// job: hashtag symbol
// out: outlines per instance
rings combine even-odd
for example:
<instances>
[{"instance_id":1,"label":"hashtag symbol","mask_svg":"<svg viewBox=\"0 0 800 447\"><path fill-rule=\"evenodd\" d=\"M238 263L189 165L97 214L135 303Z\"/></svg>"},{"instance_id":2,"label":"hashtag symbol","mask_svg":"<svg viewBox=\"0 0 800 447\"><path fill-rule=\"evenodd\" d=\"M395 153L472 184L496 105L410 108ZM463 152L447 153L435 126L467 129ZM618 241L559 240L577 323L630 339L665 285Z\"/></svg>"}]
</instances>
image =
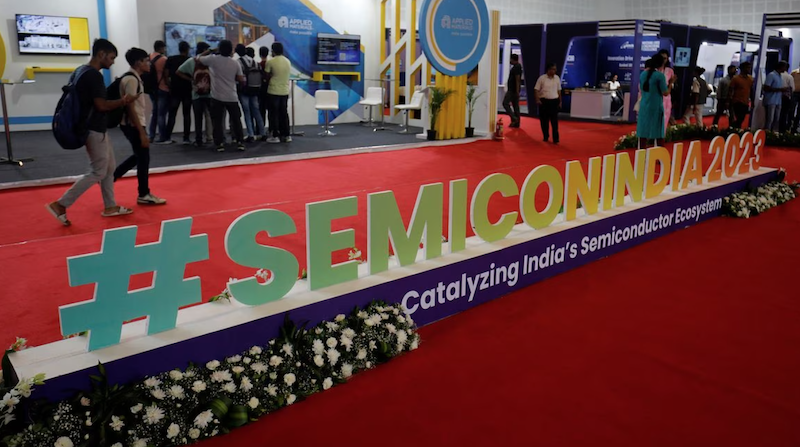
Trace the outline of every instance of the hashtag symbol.
<instances>
[{"instance_id":1,"label":"hashtag symbol","mask_svg":"<svg viewBox=\"0 0 800 447\"><path fill-rule=\"evenodd\" d=\"M192 218L185 218L162 222L160 238L158 242L136 245L137 226L125 227L105 231L100 252L67 258L70 286L77 286L95 283L94 299L60 307L61 330L63 335L89 331L88 351L120 343L123 322L144 316L148 317L147 326L148 335L171 329L176 326L179 307L202 302L200 278L195 277L184 280L184 271L187 264L208 259L208 235L191 235ZM149 287L133 291L128 290L130 276L153 272L153 284Z\"/></svg>"}]
</instances>

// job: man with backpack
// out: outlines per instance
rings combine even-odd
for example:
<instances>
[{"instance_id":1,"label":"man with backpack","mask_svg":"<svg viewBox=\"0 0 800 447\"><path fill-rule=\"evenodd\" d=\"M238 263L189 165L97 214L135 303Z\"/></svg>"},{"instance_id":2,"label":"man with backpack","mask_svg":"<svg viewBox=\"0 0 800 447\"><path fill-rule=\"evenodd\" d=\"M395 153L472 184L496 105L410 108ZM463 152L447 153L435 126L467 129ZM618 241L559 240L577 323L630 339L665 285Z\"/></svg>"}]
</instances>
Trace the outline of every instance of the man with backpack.
<instances>
[{"instance_id":1,"label":"man with backpack","mask_svg":"<svg viewBox=\"0 0 800 447\"><path fill-rule=\"evenodd\" d=\"M177 72L177 76L191 83L192 87L192 107L194 112L195 128L195 147L203 147L203 124L205 123L205 132L207 136L207 140L212 141L211 133L212 127L210 117L210 105L211 97L210 72L207 66L197 62L195 58L189 57L179 68ZM197 54L201 54L209 49L209 45L205 42L199 42L196 47Z\"/></svg>"},{"instance_id":2,"label":"man with backpack","mask_svg":"<svg viewBox=\"0 0 800 447\"><path fill-rule=\"evenodd\" d=\"M264 122L259 110L259 92L261 88L262 76L260 68L253 58L246 54L246 46L239 44L236 49L245 79L245 83L239 88L239 99L244 113L247 135L244 142L253 142L256 138L254 135L254 122L258 138L266 140L266 134L264 128Z\"/></svg>"},{"instance_id":3,"label":"man with backpack","mask_svg":"<svg viewBox=\"0 0 800 447\"><path fill-rule=\"evenodd\" d=\"M131 68L119 79L119 83L113 83L111 88L118 88L120 96L132 96L138 98L126 107L125 113L120 124L120 129L131 144L134 154L121 163L114 172L114 181L118 180L134 167L137 169L138 189L137 203L147 205L164 205L167 201L154 195L149 190L149 164L150 160L149 147L149 142L144 125L145 119L145 103L143 94L142 76L151 70L149 58L145 50L138 48L132 48L126 52L125 57Z\"/></svg>"},{"instance_id":4,"label":"man with backpack","mask_svg":"<svg viewBox=\"0 0 800 447\"><path fill-rule=\"evenodd\" d=\"M226 111L230 116L230 122L234 141L241 152L245 150L241 117L241 111L239 105L236 86L245 81L241 65L236 61L232 59L233 46L230 40L221 40L219 46L219 54L211 55L208 49L197 57L197 62L201 63L210 68L211 90L211 112L213 125L214 143L218 152L223 152L225 148L224 119Z\"/></svg>"},{"instance_id":5,"label":"man with backpack","mask_svg":"<svg viewBox=\"0 0 800 447\"><path fill-rule=\"evenodd\" d=\"M265 69L268 57L270 51L268 47L262 45L259 49L260 60L259 64L262 74L262 82L259 94L259 111L266 127L268 126L267 115L270 101L269 98L268 91L271 75L266 73ZM267 130L268 135L271 133Z\"/></svg>"},{"instance_id":6,"label":"man with backpack","mask_svg":"<svg viewBox=\"0 0 800 447\"><path fill-rule=\"evenodd\" d=\"M191 144L190 136L191 130L192 86L191 82L176 75L178 70L182 64L186 62L190 57L190 46L186 41L181 41L178 46L180 54L167 57L166 70L169 81L170 103L169 113L167 125L167 140L171 140L172 133L175 125L178 108L182 106L183 112L183 144L187 145Z\"/></svg>"},{"instance_id":7,"label":"man with backpack","mask_svg":"<svg viewBox=\"0 0 800 447\"><path fill-rule=\"evenodd\" d=\"M101 70L111 68L117 56L117 48L107 39L96 39L93 45L92 57L88 65L80 66L73 74L57 109L54 119L54 132L60 141L59 133L72 132L77 139L85 139L85 145L90 164L90 172L81 177L60 199L44 206L63 226L68 226L72 223L67 219L66 211L85 192L95 184L100 184L104 205L101 215L105 217L111 217L129 214L133 211L116 203L114 192L114 176L115 160L113 148L107 133L107 113L113 110L133 103L138 97L125 95L120 99L110 101L106 99L106 89ZM79 103L79 114L69 115L72 109L67 106L73 103Z\"/></svg>"},{"instance_id":8,"label":"man with backpack","mask_svg":"<svg viewBox=\"0 0 800 447\"><path fill-rule=\"evenodd\" d=\"M159 40L154 43L154 52L149 55L152 69L144 78L145 92L150 95L152 106L152 116L150 121L149 134L150 140L156 144L169 144L174 143L168 137L167 126L167 116L170 104L170 100L168 80L165 68L167 59L166 56L166 45L164 41ZM159 133L160 139L156 140L156 133Z\"/></svg>"}]
</instances>

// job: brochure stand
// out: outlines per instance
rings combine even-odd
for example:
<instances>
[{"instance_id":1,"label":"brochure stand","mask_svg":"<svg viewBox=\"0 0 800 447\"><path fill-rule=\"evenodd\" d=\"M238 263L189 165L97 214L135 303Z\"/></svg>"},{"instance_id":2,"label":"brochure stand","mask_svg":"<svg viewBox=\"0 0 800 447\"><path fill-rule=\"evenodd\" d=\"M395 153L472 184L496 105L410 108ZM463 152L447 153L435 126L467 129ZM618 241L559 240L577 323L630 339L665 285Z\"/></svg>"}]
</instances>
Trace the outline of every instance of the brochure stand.
<instances>
[{"instance_id":1,"label":"brochure stand","mask_svg":"<svg viewBox=\"0 0 800 447\"><path fill-rule=\"evenodd\" d=\"M0 157L0 164L9 164L23 166L24 162L30 162L34 160L33 158L14 159L10 131L9 114L8 116L5 88L6 85L23 84L33 83L35 81L9 82L4 80L0 82L0 102L2 106L3 121L7 153L7 157Z\"/></svg>"}]
</instances>

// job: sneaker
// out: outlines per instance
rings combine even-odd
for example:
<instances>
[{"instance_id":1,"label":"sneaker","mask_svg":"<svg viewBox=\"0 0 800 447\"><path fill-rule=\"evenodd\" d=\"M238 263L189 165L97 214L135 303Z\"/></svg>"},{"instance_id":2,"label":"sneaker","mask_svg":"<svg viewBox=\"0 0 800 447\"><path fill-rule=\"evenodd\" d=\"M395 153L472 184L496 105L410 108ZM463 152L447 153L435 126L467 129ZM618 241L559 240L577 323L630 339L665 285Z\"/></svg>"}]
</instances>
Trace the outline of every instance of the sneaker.
<instances>
[{"instance_id":1,"label":"sneaker","mask_svg":"<svg viewBox=\"0 0 800 447\"><path fill-rule=\"evenodd\" d=\"M266 140L267 142L268 143L280 143L280 139L276 137L270 137Z\"/></svg>"},{"instance_id":2,"label":"sneaker","mask_svg":"<svg viewBox=\"0 0 800 447\"><path fill-rule=\"evenodd\" d=\"M284 139L284 142L289 143L293 142L292 141L292 137L290 136L289 136Z\"/></svg>"},{"instance_id":3,"label":"sneaker","mask_svg":"<svg viewBox=\"0 0 800 447\"><path fill-rule=\"evenodd\" d=\"M260 137L259 136L259 141L263 142L267 142L268 140L268 136L264 135Z\"/></svg>"},{"instance_id":4,"label":"sneaker","mask_svg":"<svg viewBox=\"0 0 800 447\"><path fill-rule=\"evenodd\" d=\"M150 193L145 196L138 197L137 202L138 204L149 205L161 205L166 204L166 200L153 195L154 194Z\"/></svg>"},{"instance_id":5,"label":"sneaker","mask_svg":"<svg viewBox=\"0 0 800 447\"><path fill-rule=\"evenodd\" d=\"M192 143L190 139L184 139L182 143L185 146L191 145Z\"/></svg>"},{"instance_id":6,"label":"sneaker","mask_svg":"<svg viewBox=\"0 0 800 447\"><path fill-rule=\"evenodd\" d=\"M168 140L161 140L153 142L153 144L160 145L169 145L175 143L175 141L170 139Z\"/></svg>"},{"instance_id":7,"label":"sneaker","mask_svg":"<svg viewBox=\"0 0 800 447\"><path fill-rule=\"evenodd\" d=\"M199 148L204 147L205 144L202 142L195 142L191 144L194 145L192 146Z\"/></svg>"},{"instance_id":8,"label":"sneaker","mask_svg":"<svg viewBox=\"0 0 800 447\"><path fill-rule=\"evenodd\" d=\"M221 144L217 146L216 151L219 152L224 152L225 150L225 145L223 144Z\"/></svg>"},{"instance_id":9,"label":"sneaker","mask_svg":"<svg viewBox=\"0 0 800 447\"><path fill-rule=\"evenodd\" d=\"M238 142L237 145L237 149L240 151L245 151L245 147L243 142Z\"/></svg>"},{"instance_id":10,"label":"sneaker","mask_svg":"<svg viewBox=\"0 0 800 447\"><path fill-rule=\"evenodd\" d=\"M246 136L245 138L244 136L244 143L250 143L254 141L255 141L254 137L250 136Z\"/></svg>"}]
</instances>

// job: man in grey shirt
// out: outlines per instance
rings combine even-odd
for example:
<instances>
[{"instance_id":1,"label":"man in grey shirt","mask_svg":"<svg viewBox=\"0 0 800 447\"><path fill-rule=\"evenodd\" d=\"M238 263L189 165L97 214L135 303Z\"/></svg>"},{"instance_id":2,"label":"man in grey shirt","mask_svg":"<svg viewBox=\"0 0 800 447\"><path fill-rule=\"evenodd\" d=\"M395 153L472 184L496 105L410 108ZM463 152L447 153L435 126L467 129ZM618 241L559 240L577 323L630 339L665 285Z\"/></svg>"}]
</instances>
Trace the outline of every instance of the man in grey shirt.
<instances>
[{"instance_id":1,"label":"man in grey shirt","mask_svg":"<svg viewBox=\"0 0 800 447\"><path fill-rule=\"evenodd\" d=\"M212 55L209 49L196 58L201 63L209 67L211 82L211 111L214 143L219 153L225 150L224 121L225 111L230 115L230 123L234 141L237 143L237 147L241 152L245 150L242 124L236 85L244 81L241 64L231 58L233 51L233 46L230 40L222 40L219 45L219 54Z\"/></svg>"},{"instance_id":2,"label":"man in grey shirt","mask_svg":"<svg viewBox=\"0 0 800 447\"><path fill-rule=\"evenodd\" d=\"M717 110L713 122L713 126L717 127L721 116L726 112L730 112L730 100L729 96L730 90L730 84L732 79L736 74L737 68L732 65L727 68L727 76L724 77L719 81L716 94L717 98Z\"/></svg>"}]
</instances>

